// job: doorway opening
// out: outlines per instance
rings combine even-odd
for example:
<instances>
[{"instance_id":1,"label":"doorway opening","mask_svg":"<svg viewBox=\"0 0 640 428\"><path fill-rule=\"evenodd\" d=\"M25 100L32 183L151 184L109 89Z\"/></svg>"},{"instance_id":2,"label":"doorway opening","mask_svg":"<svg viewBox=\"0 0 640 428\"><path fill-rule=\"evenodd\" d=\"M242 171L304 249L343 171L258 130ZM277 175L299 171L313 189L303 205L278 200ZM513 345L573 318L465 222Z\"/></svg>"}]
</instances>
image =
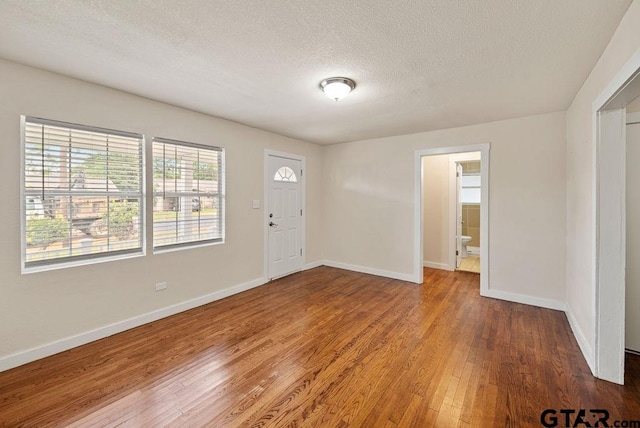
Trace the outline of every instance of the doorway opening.
<instances>
[{"instance_id":1,"label":"doorway opening","mask_svg":"<svg viewBox=\"0 0 640 428\"><path fill-rule=\"evenodd\" d=\"M423 156L422 163L423 231L424 235L423 252L424 267L449 270L457 270L480 273L481 269L480 245L481 241L480 227L481 209L481 152L466 153Z\"/></svg>"},{"instance_id":2,"label":"doorway opening","mask_svg":"<svg viewBox=\"0 0 640 428\"><path fill-rule=\"evenodd\" d=\"M265 150L264 203L264 250L265 258L264 265L265 279L270 280L288 275L303 270L305 255L305 232L304 209L305 200L304 171L305 158L294 154Z\"/></svg>"},{"instance_id":3,"label":"doorway opening","mask_svg":"<svg viewBox=\"0 0 640 428\"><path fill-rule=\"evenodd\" d=\"M469 184L469 191L479 198L475 205L479 208L477 235L479 242L477 247L471 249L472 255L475 251L479 257L480 283L480 295L489 295L489 203L489 143L472 145L419 150L415 152L415 170L414 261L415 282L423 283L423 266L449 270L458 269L458 260L462 255L462 245L471 241L463 242L463 232L463 208L457 195L462 192L462 184L463 166L465 162L479 162L479 171L475 172ZM430 163L433 168L445 171L440 177L440 185L431 189L444 195L433 200L430 207L424 192L430 189L422 184L435 171L428 168ZM435 232L435 240L431 244L425 241L425 230ZM435 214L431 220L424 213L435 208L439 212L429 211ZM428 259L437 253L436 262L431 263ZM458 169L462 169L460 180L455 176ZM436 187L447 189L444 193ZM425 258L425 252L430 256ZM440 161L440 167L436 166Z\"/></svg>"},{"instance_id":4,"label":"doorway opening","mask_svg":"<svg viewBox=\"0 0 640 428\"><path fill-rule=\"evenodd\" d=\"M595 174L594 235L595 248L594 297L594 327L595 349L593 361L594 373L598 378L624 385L625 344L626 268L627 237L626 152L626 108L629 103L640 95L640 52L636 52L608 86L593 103L595 154L594 170Z\"/></svg>"}]
</instances>

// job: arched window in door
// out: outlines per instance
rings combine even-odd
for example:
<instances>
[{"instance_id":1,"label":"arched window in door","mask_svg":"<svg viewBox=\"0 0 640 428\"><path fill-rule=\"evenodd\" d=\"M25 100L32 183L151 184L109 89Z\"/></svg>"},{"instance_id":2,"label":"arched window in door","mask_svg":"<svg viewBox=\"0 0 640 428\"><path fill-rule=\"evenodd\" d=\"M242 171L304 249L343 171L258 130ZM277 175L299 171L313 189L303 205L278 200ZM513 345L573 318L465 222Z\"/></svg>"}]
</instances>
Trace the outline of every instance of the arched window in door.
<instances>
[{"instance_id":1,"label":"arched window in door","mask_svg":"<svg viewBox=\"0 0 640 428\"><path fill-rule=\"evenodd\" d=\"M279 168L276 172L274 177L274 181L281 182L290 182L297 183L297 178L295 172L289 167L284 166Z\"/></svg>"}]
</instances>

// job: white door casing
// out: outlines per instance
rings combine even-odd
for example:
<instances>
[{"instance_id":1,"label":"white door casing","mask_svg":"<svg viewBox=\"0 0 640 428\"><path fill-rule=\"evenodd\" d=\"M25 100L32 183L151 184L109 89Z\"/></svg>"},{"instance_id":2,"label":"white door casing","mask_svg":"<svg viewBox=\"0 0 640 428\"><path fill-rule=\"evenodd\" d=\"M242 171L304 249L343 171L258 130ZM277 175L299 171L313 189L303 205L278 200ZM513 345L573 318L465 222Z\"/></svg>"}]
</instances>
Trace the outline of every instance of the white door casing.
<instances>
[{"instance_id":1,"label":"white door casing","mask_svg":"<svg viewBox=\"0 0 640 428\"><path fill-rule=\"evenodd\" d=\"M267 248L267 279L273 279L301 270L303 265L302 220L302 160L271 154L267 154L267 165L265 181L267 181L266 222L268 243Z\"/></svg>"},{"instance_id":2,"label":"white door casing","mask_svg":"<svg viewBox=\"0 0 640 428\"><path fill-rule=\"evenodd\" d=\"M586 339L580 339L579 343L593 373L599 378L620 384L624 384L625 288L626 249L625 240L626 218L625 175L626 137L625 108L628 103L640 95L640 51L636 51L619 70L592 103L592 138L595 143L594 160L592 170L595 180L592 187L594 200L592 238L595 244L591 259L595 261L592 272L593 278L593 294L592 318L596 320L591 333L595 339L595 348L592 352L591 343ZM583 337L586 332L582 332L577 338Z\"/></svg>"},{"instance_id":3,"label":"white door casing","mask_svg":"<svg viewBox=\"0 0 640 428\"><path fill-rule=\"evenodd\" d=\"M462 260L462 212L461 193L462 191L461 186L463 169L461 163L456 163L456 231L456 268L459 268Z\"/></svg>"}]
</instances>

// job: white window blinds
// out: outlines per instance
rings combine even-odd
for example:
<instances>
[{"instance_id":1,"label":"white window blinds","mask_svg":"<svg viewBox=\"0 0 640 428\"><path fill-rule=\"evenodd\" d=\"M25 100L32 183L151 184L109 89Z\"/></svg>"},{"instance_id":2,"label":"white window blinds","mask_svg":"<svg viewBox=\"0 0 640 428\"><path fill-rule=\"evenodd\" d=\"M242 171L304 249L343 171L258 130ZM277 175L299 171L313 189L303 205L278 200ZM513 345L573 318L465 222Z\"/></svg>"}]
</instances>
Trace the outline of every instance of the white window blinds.
<instances>
[{"instance_id":1,"label":"white window blinds","mask_svg":"<svg viewBox=\"0 0 640 428\"><path fill-rule=\"evenodd\" d=\"M142 151L143 139L141 135L30 117L25 117L23 123L23 227L23 253L24 269L34 267L127 253L142 253L143 234L141 217L143 209Z\"/></svg>"},{"instance_id":2,"label":"white window blinds","mask_svg":"<svg viewBox=\"0 0 640 428\"><path fill-rule=\"evenodd\" d=\"M171 140L155 138L153 142L153 231L154 249L160 249L223 241L224 202L222 181L224 176L224 153L222 148L194 144Z\"/></svg>"}]
</instances>

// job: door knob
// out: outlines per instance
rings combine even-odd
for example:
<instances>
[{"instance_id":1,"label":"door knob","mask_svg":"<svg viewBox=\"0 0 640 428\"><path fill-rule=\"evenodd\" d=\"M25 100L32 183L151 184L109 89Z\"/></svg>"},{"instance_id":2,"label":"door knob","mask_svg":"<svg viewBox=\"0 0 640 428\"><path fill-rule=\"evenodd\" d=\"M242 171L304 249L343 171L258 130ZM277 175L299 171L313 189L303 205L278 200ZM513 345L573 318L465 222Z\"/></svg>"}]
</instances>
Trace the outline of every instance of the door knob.
<instances>
[{"instance_id":1,"label":"door knob","mask_svg":"<svg viewBox=\"0 0 640 428\"><path fill-rule=\"evenodd\" d=\"M270 221L269 226L274 227L274 226L276 227L279 225L275 224L277 223L271 222Z\"/></svg>"}]
</instances>

